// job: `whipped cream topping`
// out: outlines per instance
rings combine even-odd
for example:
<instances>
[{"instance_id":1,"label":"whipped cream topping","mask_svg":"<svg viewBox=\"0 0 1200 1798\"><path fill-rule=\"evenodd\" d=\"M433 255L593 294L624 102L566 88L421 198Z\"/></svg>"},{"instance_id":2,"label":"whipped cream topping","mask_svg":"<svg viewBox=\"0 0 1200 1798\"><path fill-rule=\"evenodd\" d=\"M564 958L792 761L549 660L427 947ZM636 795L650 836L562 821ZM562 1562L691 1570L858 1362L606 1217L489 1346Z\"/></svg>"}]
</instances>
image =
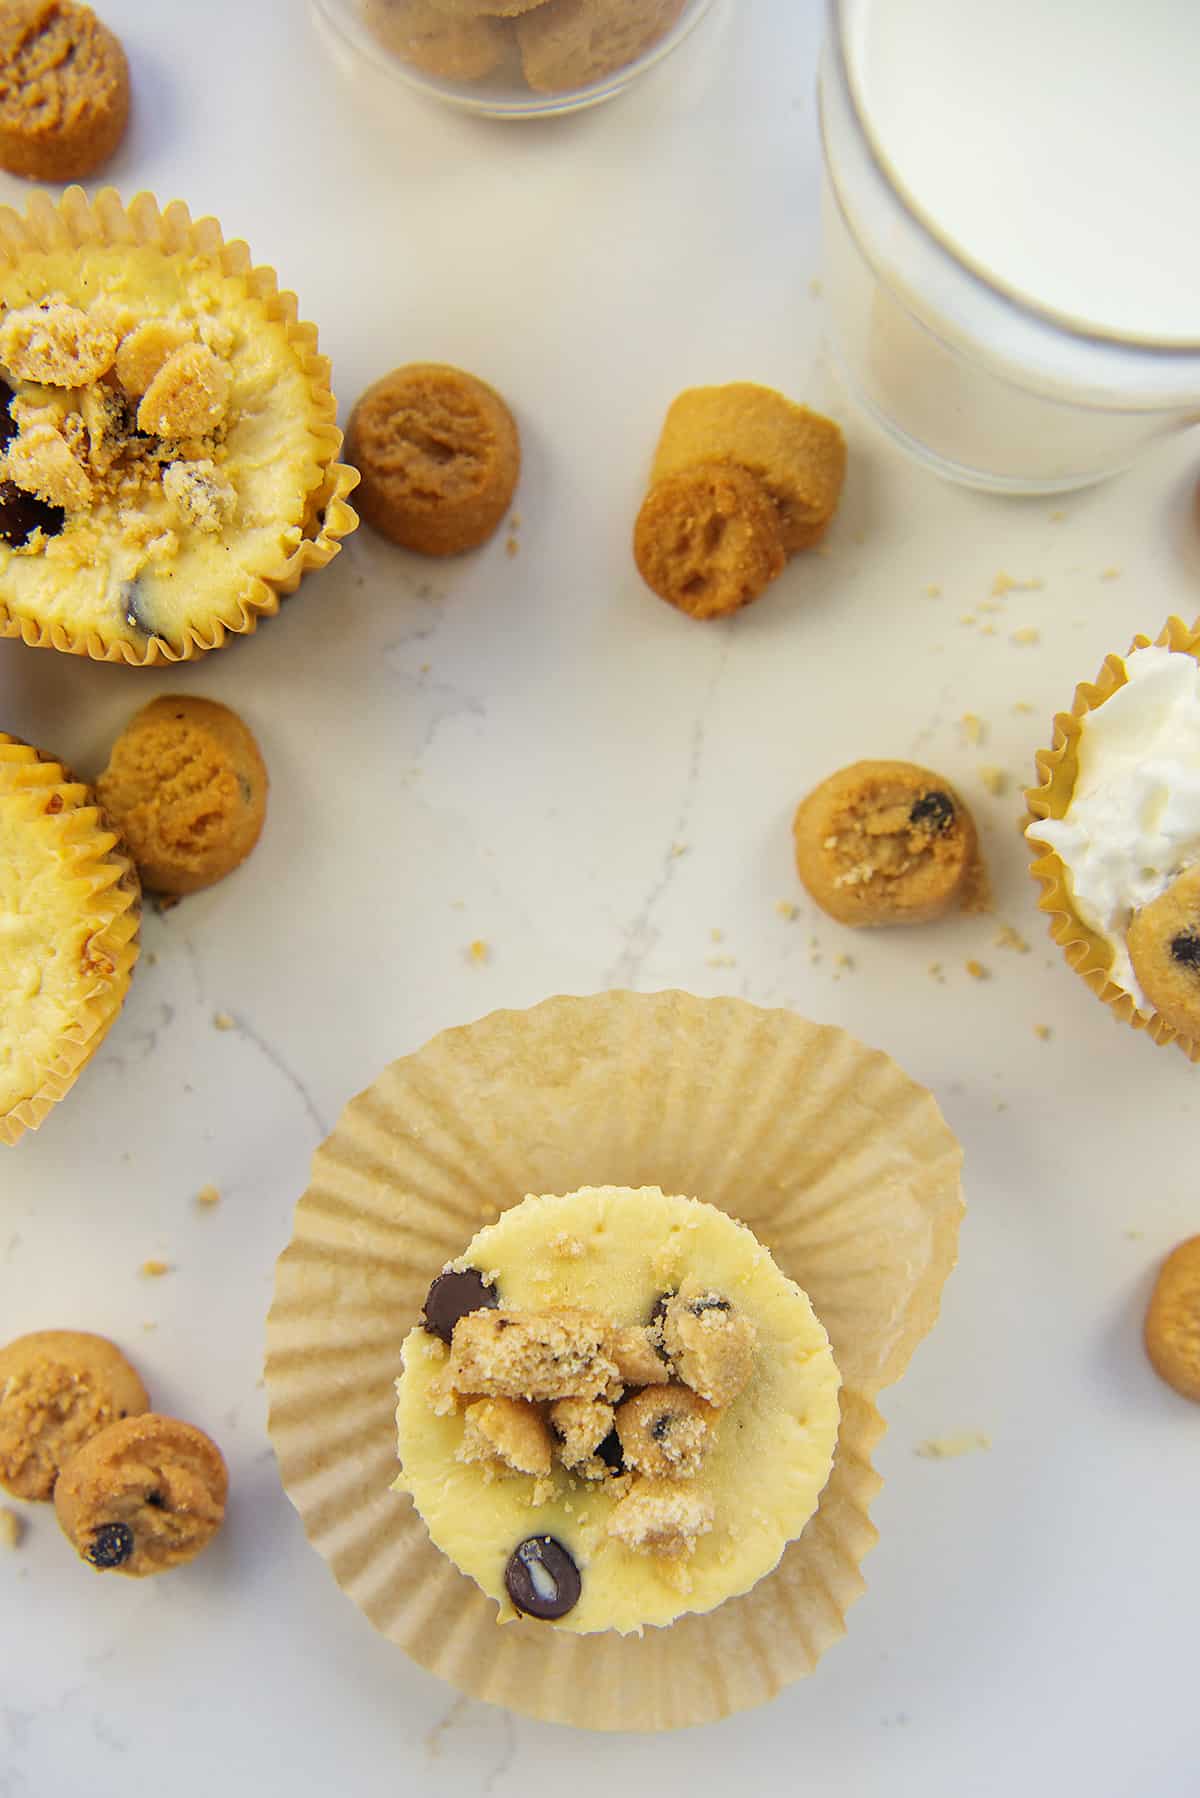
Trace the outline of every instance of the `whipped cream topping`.
<instances>
[{"instance_id":1,"label":"whipped cream topping","mask_svg":"<svg viewBox=\"0 0 1200 1798\"><path fill-rule=\"evenodd\" d=\"M1136 978L1126 946L1126 931L1134 912L1161 895L1184 869L1200 860L1200 665L1192 656L1158 646L1133 651L1124 663L1128 682L1082 721L1075 788L1063 818L1028 825L1026 836L1055 850L1066 868L1075 909L1082 921L1113 946L1110 979L1132 995L1141 1011L1153 1011Z\"/></svg>"}]
</instances>

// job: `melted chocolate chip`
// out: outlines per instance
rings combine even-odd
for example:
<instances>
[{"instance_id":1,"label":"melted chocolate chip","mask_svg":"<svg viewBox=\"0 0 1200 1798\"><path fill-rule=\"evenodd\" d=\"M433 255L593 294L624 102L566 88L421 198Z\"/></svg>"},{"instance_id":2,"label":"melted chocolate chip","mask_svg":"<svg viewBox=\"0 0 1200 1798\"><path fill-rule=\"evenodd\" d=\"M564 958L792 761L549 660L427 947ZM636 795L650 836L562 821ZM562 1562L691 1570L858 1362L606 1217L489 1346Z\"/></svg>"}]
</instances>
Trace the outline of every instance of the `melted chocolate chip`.
<instances>
[{"instance_id":1,"label":"melted chocolate chip","mask_svg":"<svg viewBox=\"0 0 1200 1798\"><path fill-rule=\"evenodd\" d=\"M689 1312L693 1315L698 1317L709 1311L731 1312L732 1308L730 1301L716 1295L707 1295L692 1302L688 1307Z\"/></svg>"},{"instance_id":2,"label":"melted chocolate chip","mask_svg":"<svg viewBox=\"0 0 1200 1798\"><path fill-rule=\"evenodd\" d=\"M579 1570L568 1552L553 1536L541 1535L531 1537L520 1543L509 1558L505 1572L505 1585L514 1607L525 1615L542 1620L556 1620L567 1614L578 1601L582 1590Z\"/></svg>"},{"instance_id":3,"label":"melted chocolate chip","mask_svg":"<svg viewBox=\"0 0 1200 1798\"><path fill-rule=\"evenodd\" d=\"M1200 933L1193 929L1186 929L1177 934L1172 940L1170 946L1171 957L1176 963L1190 970L1200 971Z\"/></svg>"},{"instance_id":4,"label":"melted chocolate chip","mask_svg":"<svg viewBox=\"0 0 1200 1798\"><path fill-rule=\"evenodd\" d=\"M596 1454L614 1476L626 1472L622 1446L618 1432L614 1427L597 1447Z\"/></svg>"},{"instance_id":5,"label":"melted chocolate chip","mask_svg":"<svg viewBox=\"0 0 1200 1798\"><path fill-rule=\"evenodd\" d=\"M909 816L911 824L923 827L932 832L944 833L952 827L955 816L954 804L949 795L939 790L931 790L917 799L911 807Z\"/></svg>"},{"instance_id":6,"label":"melted chocolate chip","mask_svg":"<svg viewBox=\"0 0 1200 1798\"><path fill-rule=\"evenodd\" d=\"M655 1441L660 1442L664 1441L671 1429L675 1418L670 1412L664 1411L656 1417L650 1427L650 1434Z\"/></svg>"},{"instance_id":7,"label":"melted chocolate chip","mask_svg":"<svg viewBox=\"0 0 1200 1798\"><path fill-rule=\"evenodd\" d=\"M429 1288L422 1316L422 1325L426 1332L449 1344L456 1324L462 1317L480 1309L496 1307L500 1301L496 1289L487 1283L478 1269L471 1268L461 1271L446 1271L436 1277Z\"/></svg>"},{"instance_id":8,"label":"melted chocolate chip","mask_svg":"<svg viewBox=\"0 0 1200 1798\"><path fill-rule=\"evenodd\" d=\"M132 1530L123 1522L114 1522L102 1525L95 1531L91 1547L87 1551L85 1557L90 1564L99 1569L106 1570L121 1567L134 1553L134 1539Z\"/></svg>"},{"instance_id":9,"label":"melted chocolate chip","mask_svg":"<svg viewBox=\"0 0 1200 1798\"><path fill-rule=\"evenodd\" d=\"M166 1508L166 1500L164 1494L154 1489L147 1496L146 1501L147 1505L153 1508L162 1510Z\"/></svg>"},{"instance_id":10,"label":"melted chocolate chip","mask_svg":"<svg viewBox=\"0 0 1200 1798\"><path fill-rule=\"evenodd\" d=\"M672 1289L663 1293L656 1299L649 1315L648 1326L653 1331L661 1331L669 1301L676 1295Z\"/></svg>"},{"instance_id":11,"label":"melted chocolate chip","mask_svg":"<svg viewBox=\"0 0 1200 1798\"><path fill-rule=\"evenodd\" d=\"M39 528L47 538L55 536L62 530L66 516L65 509L48 503L18 487L10 481L0 481L0 539L15 547L23 547Z\"/></svg>"},{"instance_id":12,"label":"melted chocolate chip","mask_svg":"<svg viewBox=\"0 0 1200 1798\"><path fill-rule=\"evenodd\" d=\"M17 432L17 427L11 416L11 403L14 397L12 390L8 388L6 384L0 383L0 451L4 450Z\"/></svg>"},{"instance_id":13,"label":"melted chocolate chip","mask_svg":"<svg viewBox=\"0 0 1200 1798\"><path fill-rule=\"evenodd\" d=\"M139 607L140 594L139 585L136 579L122 583L120 593L120 602L124 621L128 627L148 636L154 634L152 629Z\"/></svg>"}]
</instances>

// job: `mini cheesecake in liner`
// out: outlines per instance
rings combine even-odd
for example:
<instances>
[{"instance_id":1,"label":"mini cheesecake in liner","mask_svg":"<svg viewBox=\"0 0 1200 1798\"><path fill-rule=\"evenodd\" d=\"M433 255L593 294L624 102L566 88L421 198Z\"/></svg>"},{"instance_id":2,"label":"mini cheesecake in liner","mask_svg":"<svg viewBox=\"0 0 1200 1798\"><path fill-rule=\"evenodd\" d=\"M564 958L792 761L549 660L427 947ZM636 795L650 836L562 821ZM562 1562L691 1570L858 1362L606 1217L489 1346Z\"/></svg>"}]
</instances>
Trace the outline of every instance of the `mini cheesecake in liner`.
<instances>
[{"instance_id":1,"label":"mini cheesecake in liner","mask_svg":"<svg viewBox=\"0 0 1200 1798\"><path fill-rule=\"evenodd\" d=\"M859 1563L876 1538L867 1509L879 1483L870 1455L883 1427L873 1399L901 1373L935 1318L958 1242L960 1150L931 1097L887 1060L837 1030L743 1003L670 993L550 999L527 1013L499 1013L443 1035L389 1069L350 1106L315 1159L312 1184L298 1206L293 1237L279 1264L266 1346L271 1432L286 1489L336 1579L381 1631L462 1691L530 1715L596 1729L660 1730L709 1721L762 1702L811 1669L845 1629L845 1612L864 1587ZM569 1194L584 1186L651 1187L695 1198L744 1222L811 1302L841 1372L836 1452L815 1512L766 1577L712 1609L639 1634L572 1633L528 1615L496 1629L497 1606L439 1550L396 1480L395 1387L404 1339L419 1321L435 1276L460 1256L481 1225L533 1193ZM556 1565L553 1532L533 1528L517 1577L554 1598L568 1570Z\"/></svg>"}]
</instances>

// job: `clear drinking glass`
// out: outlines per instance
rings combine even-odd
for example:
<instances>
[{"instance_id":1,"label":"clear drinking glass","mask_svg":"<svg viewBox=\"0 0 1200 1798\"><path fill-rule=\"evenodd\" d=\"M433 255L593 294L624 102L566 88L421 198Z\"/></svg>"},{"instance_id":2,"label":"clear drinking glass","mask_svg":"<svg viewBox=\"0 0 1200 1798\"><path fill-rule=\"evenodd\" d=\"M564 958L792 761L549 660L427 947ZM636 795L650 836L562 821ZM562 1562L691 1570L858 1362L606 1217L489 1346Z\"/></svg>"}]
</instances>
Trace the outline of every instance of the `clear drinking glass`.
<instances>
[{"instance_id":1,"label":"clear drinking glass","mask_svg":"<svg viewBox=\"0 0 1200 1798\"><path fill-rule=\"evenodd\" d=\"M1200 421L1200 293L1195 343L1158 343L1080 327L1008 291L968 264L907 197L877 139L851 56L851 32L871 29L863 0L828 0L827 31L818 81L823 161L823 273L831 348L849 390L899 444L934 472L974 487L1012 493L1054 493L1092 484L1130 465L1144 445L1166 433ZM1050 79L1044 68L1030 79Z\"/></svg>"}]
</instances>

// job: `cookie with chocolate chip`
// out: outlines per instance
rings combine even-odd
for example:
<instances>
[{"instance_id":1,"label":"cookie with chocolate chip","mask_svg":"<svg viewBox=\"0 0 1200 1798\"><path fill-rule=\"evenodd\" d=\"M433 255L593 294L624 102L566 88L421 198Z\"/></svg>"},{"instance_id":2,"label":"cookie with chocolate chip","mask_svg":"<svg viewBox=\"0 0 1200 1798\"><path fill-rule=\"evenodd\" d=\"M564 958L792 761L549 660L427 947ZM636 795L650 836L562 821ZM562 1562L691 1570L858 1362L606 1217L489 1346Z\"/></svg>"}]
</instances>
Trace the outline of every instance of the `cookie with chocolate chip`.
<instances>
[{"instance_id":1,"label":"cookie with chocolate chip","mask_svg":"<svg viewBox=\"0 0 1200 1798\"><path fill-rule=\"evenodd\" d=\"M186 1564L206 1548L223 1522L228 1490L227 1470L219 1448L202 1431L178 1419L149 1413L113 1424L90 1439L64 1466L53 1495L59 1525L82 1559L98 1571L115 1571L131 1577L144 1577Z\"/></svg>"},{"instance_id":2,"label":"cookie with chocolate chip","mask_svg":"<svg viewBox=\"0 0 1200 1798\"><path fill-rule=\"evenodd\" d=\"M955 910L979 910L987 907L986 879L974 821L964 801L944 777L917 765L896 761L860 761L823 780L799 805L792 824L798 876L817 905L837 921L856 927L925 923Z\"/></svg>"},{"instance_id":3,"label":"cookie with chocolate chip","mask_svg":"<svg viewBox=\"0 0 1200 1798\"><path fill-rule=\"evenodd\" d=\"M1200 1038L1200 863L1179 875L1161 896L1135 913L1126 935L1132 967L1143 990L1161 1016L1182 1036Z\"/></svg>"}]
</instances>

